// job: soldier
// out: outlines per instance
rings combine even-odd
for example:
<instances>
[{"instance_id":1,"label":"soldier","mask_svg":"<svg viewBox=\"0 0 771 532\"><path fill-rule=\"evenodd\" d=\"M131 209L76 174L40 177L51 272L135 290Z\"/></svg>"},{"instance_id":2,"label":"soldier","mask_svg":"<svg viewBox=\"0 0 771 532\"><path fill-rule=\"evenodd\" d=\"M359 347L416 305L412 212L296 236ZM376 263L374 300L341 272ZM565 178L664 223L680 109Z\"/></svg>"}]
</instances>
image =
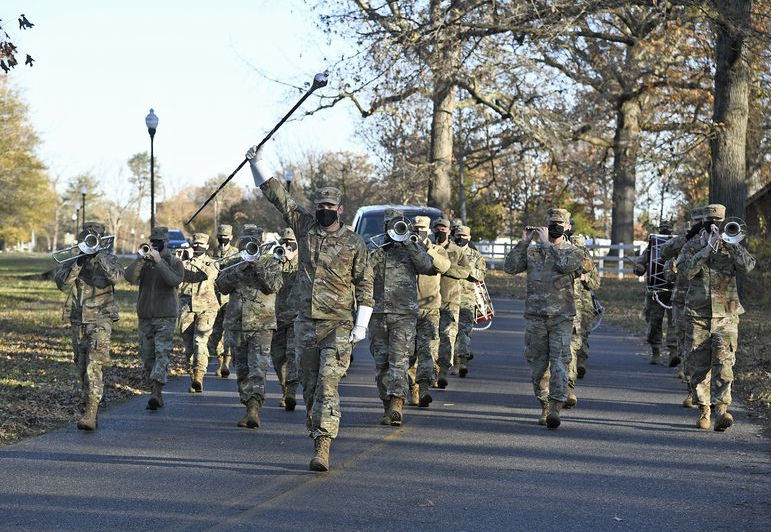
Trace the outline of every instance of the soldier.
<instances>
[{"instance_id":1,"label":"soldier","mask_svg":"<svg viewBox=\"0 0 771 532\"><path fill-rule=\"evenodd\" d=\"M137 313L139 320L139 335L140 349L145 375L150 384L151 394L147 404L147 409L154 410L163 406L162 388L167 381L167 373L178 309L178 287L183 281L184 269L181 260L168 251L169 232L167 226L152 227L150 239L151 249L144 257L138 256L127 268L125 276L130 283L139 285L137 304Z\"/></svg>"},{"instance_id":2,"label":"soldier","mask_svg":"<svg viewBox=\"0 0 771 532\"><path fill-rule=\"evenodd\" d=\"M415 348L410 358L408 376L410 383L410 402L424 408L431 404L430 385L437 379L441 295L440 291L441 275L450 268L451 263L446 250L432 242L429 238L430 217L425 216L415 216L413 225L422 244L432 258L433 268L431 273L417 276L417 296L419 311L416 325Z\"/></svg>"},{"instance_id":3,"label":"soldier","mask_svg":"<svg viewBox=\"0 0 771 532\"><path fill-rule=\"evenodd\" d=\"M540 227L535 230L525 230L522 238L506 257L504 271L510 275L527 271L527 293L525 316L527 322L525 334L525 357L530 366L535 394L543 407L538 423L554 430L560 425L560 411L568 396L568 367L571 358L570 345L575 307L573 285L573 277L582 265L584 253L564 238L564 230L569 225L570 213L564 209L550 208L547 217L548 227ZM530 246L534 233L538 235L539 243Z\"/></svg>"},{"instance_id":4,"label":"soldier","mask_svg":"<svg viewBox=\"0 0 771 532\"><path fill-rule=\"evenodd\" d=\"M458 327L459 311L461 299L461 282L466 280L470 272L470 267L465 254L450 238L450 223L448 219L440 218L434 222L434 243L445 250L451 263L451 267L442 275L440 283L441 304L440 313L439 371L437 386L442 389L446 388L448 372L454 363L454 350Z\"/></svg>"},{"instance_id":5,"label":"soldier","mask_svg":"<svg viewBox=\"0 0 771 532\"><path fill-rule=\"evenodd\" d=\"M275 300L282 283L281 263L272 253L261 254L255 261L246 261L223 268L215 283L222 294L230 295L224 320L227 341L232 347L235 357L238 390L241 403L246 406L246 414L237 423L238 427L256 428L260 426L259 411L264 401L266 374L270 364L270 349L273 332L276 328ZM245 225L239 240L239 247L242 251L249 242L258 243L261 238L255 225Z\"/></svg>"},{"instance_id":6,"label":"soldier","mask_svg":"<svg viewBox=\"0 0 771 532\"><path fill-rule=\"evenodd\" d=\"M298 316L295 322L296 350L301 362L303 393L306 406L306 427L314 441L315 453L308 467L315 471L329 471L329 446L338 433L340 414L338 386L350 363L352 345L365 338L374 303L372 293L372 271L368 264L367 249L361 237L342 224L339 218L343 211L340 191L333 187L323 187L314 194L315 214L308 212L293 200L273 176L262 159L262 153L253 147L246 154L256 186L260 187L264 195L283 215L286 222L293 230L298 240L299 261L297 282L295 286Z\"/></svg>"},{"instance_id":7,"label":"soldier","mask_svg":"<svg viewBox=\"0 0 771 532\"><path fill-rule=\"evenodd\" d=\"M719 226L725 217L725 206L713 203L704 208L705 226L701 236L702 248L689 259L687 267L688 288L686 296L686 313L688 317L686 333L691 385L700 413L697 426L708 431L710 427L711 404L715 404L716 416L714 430L719 432L726 431L733 423L733 416L726 410L731 401L731 390L737 343L739 317L744 311L739 299L736 284L736 273L747 273L755 267L755 258L740 244L731 244L721 239Z\"/></svg>"},{"instance_id":8,"label":"soldier","mask_svg":"<svg viewBox=\"0 0 771 532\"><path fill-rule=\"evenodd\" d=\"M207 345L219 307L215 289L215 283L219 270L216 262L206 254L209 244L209 235L202 233L193 234L192 250L193 256L183 262L184 271L182 284L180 290L179 328L185 350L185 355L189 361L189 368L191 379L190 393L201 393L203 389L203 378L206 373L208 364L208 349Z\"/></svg>"},{"instance_id":9,"label":"soldier","mask_svg":"<svg viewBox=\"0 0 771 532\"><path fill-rule=\"evenodd\" d=\"M103 365L110 363L110 345L112 322L119 320L118 312L114 300L114 286L123 276L123 268L119 263L116 256L108 249L103 249L94 254L82 254L59 267L55 275L56 284L59 290L68 293L65 310L69 309L74 360L78 367L81 381L81 395L85 403L84 414L77 423L78 429L92 431L97 428L97 410L103 395ZM87 235L95 234L101 237L105 234L105 225L100 222L89 221L83 224L83 230L77 238L82 243Z\"/></svg>"},{"instance_id":10,"label":"soldier","mask_svg":"<svg viewBox=\"0 0 771 532\"><path fill-rule=\"evenodd\" d=\"M383 247L372 249L369 258L373 273L375 307L372 318L369 323L370 349L376 364L376 381L379 395L384 407L384 413L380 422L384 425L401 426L404 400L408 390L407 373L410 357L414 350L418 311L417 288L417 275L434 273L433 262L423 246L408 239L404 242L395 242L386 234L387 242ZM404 220L404 212L390 208L385 211L384 217L386 232L395 220Z\"/></svg>"},{"instance_id":11,"label":"soldier","mask_svg":"<svg viewBox=\"0 0 771 532\"><path fill-rule=\"evenodd\" d=\"M231 348L223 341L223 321L228 300L228 296L216 291L219 307L208 342L209 356L217 358L218 363L218 367L215 373L216 377L221 377L228 378L230 373L229 367L231 358ZM232 225L222 224L218 228L217 233L218 247L214 254L214 259L222 259L232 255L236 258L232 244ZM219 348L221 341L223 344L223 351L219 352Z\"/></svg>"},{"instance_id":12,"label":"soldier","mask_svg":"<svg viewBox=\"0 0 771 532\"><path fill-rule=\"evenodd\" d=\"M574 407L577 403L577 398L575 394L575 389L577 378L583 378L586 371L586 361L588 357L588 338L594 313L594 308L592 300L592 291L598 289L600 284L599 273L586 246L585 238L581 235L572 235L570 239L571 243L582 251L583 257L581 268L577 272L573 282L576 313L574 317L571 344L571 361L569 369L569 383L568 398L563 407L567 409Z\"/></svg>"},{"instance_id":13,"label":"soldier","mask_svg":"<svg viewBox=\"0 0 771 532\"><path fill-rule=\"evenodd\" d=\"M658 295L661 304L657 302L652 293L646 293L645 310L645 318L648 325L647 341L651 347L651 355L649 363L655 365L661 363L661 347L663 339L663 321L666 314L667 320L667 332L666 336L667 346L670 352L670 358L676 351L676 331L672 317L671 309L666 308L662 305L670 306L671 292L663 292ZM648 246L637 259L633 268L634 275L643 276L648 270L651 250ZM658 234L671 235L672 231L672 224L668 221L661 221L658 230Z\"/></svg>"},{"instance_id":14,"label":"soldier","mask_svg":"<svg viewBox=\"0 0 771 532\"><path fill-rule=\"evenodd\" d=\"M283 407L287 411L294 411L296 404L296 388L299 382L298 365L295 352L294 333L294 321L297 314L296 305L292 291L295 285L298 266L297 252L298 248L294 232L291 228L285 228L280 243L285 249L285 259L282 265L282 286L276 296L276 317L277 325L272 337L271 348L271 355L275 371L282 389L282 397L279 402L279 406Z\"/></svg>"},{"instance_id":15,"label":"soldier","mask_svg":"<svg viewBox=\"0 0 771 532\"><path fill-rule=\"evenodd\" d=\"M470 246L471 232L470 227L461 224L455 231L455 243L465 255L470 269L469 275L465 281L461 281L461 302L459 311L458 330L455 343L455 353L459 364L458 373L459 377L465 378L468 372L468 365L473 356L470 344L470 338L475 322L476 293L474 283L485 279L486 265L481 253Z\"/></svg>"}]
</instances>

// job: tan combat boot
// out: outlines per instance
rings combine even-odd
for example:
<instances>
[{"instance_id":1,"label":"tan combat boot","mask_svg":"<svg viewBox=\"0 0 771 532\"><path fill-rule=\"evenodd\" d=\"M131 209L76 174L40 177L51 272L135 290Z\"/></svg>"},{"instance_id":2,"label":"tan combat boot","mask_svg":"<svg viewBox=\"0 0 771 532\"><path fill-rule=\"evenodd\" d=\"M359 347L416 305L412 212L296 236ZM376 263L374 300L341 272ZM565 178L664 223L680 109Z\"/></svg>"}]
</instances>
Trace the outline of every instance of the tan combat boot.
<instances>
[{"instance_id":1,"label":"tan combat boot","mask_svg":"<svg viewBox=\"0 0 771 532\"><path fill-rule=\"evenodd\" d=\"M570 409L576 406L577 402L577 397L573 390L571 389L568 393L568 397L565 403L564 404L564 408L566 409Z\"/></svg>"},{"instance_id":2,"label":"tan combat boot","mask_svg":"<svg viewBox=\"0 0 771 532\"><path fill-rule=\"evenodd\" d=\"M151 381L151 395L148 401L146 408L150 410L155 410L163 406L162 389L162 384L157 381Z\"/></svg>"},{"instance_id":3,"label":"tan combat boot","mask_svg":"<svg viewBox=\"0 0 771 532\"><path fill-rule=\"evenodd\" d=\"M296 383L286 384L285 394L284 395L285 403L284 407L286 411L294 411L297 403L295 395L296 395Z\"/></svg>"},{"instance_id":4,"label":"tan combat boot","mask_svg":"<svg viewBox=\"0 0 771 532\"><path fill-rule=\"evenodd\" d=\"M390 400L388 399L383 399L382 401L384 409L383 415L382 416L380 422L381 425L390 425L389 409L390 405Z\"/></svg>"},{"instance_id":5,"label":"tan combat boot","mask_svg":"<svg viewBox=\"0 0 771 532\"><path fill-rule=\"evenodd\" d=\"M723 432L733 425L734 421L733 417L727 410L727 404L716 405L716 416L717 416L714 428L715 431L719 432Z\"/></svg>"},{"instance_id":6,"label":"tan combat boot","mask_svg":"<svg viewBox=\"0 0 771 532\"><path fill-rule=\"evenodd\" d=\"M77 428L81 430L94 431L97 426L97 413L99 401L93 396L88 395L84 413L81 419L77 423Z\"/></svg>"},{"instance_id":7,"label":"tan combat boot","mask_svg":"<svg viewBox=\"0 0 771 532\"><path fill-rule=\"evenodd\" d=\"M193 370L193 374L191 378L191 384L189 389L189 393L201 393L203 390L203 373L199 370L195 369L197 370Z\"/></svg>"},{"instance_id":8,"label":"tan combat boot","mask_svg":"<svg viewBox=\"0 0 771 532\"><path fill-rule=\"evenodd\" d=\"M424 408L428 407L432 401L432 397L430 394L430 389L429 382L425 381L421 381L418 383L419 393L419 402L418 406Z\"/></svg>"},{"instance_id":9,"label":"tan combat boot","mask_svg":"<svg viewBox=\"0 0 771 532\"><path fill-rule=\"evenodd\" d=\"M257 428L260 426L259 411L260 407L260 403L256 398L251 398L246 402L247 416L246 426L249 428Z\"/></svg>"},{"instance_id":10,"label":"tan combat boot","mask_svg":"<svg viewBox=\"0 0 771 532\"><path fill-rule=\"evenodd\" d=\"M417 383L410 384L409 395L409 404L412 406L418 406L420 401L419 387Z\"/></svg>"},{"instance_id":11,"label":"tan combat boot","mask_svg":"<svg viewBox=\"0 0 771 532\"><path fill-rule=\"evenodd\" d=\"M700 412L700 416L697 422L697 427L704 430L709 430L711 422L710 420L711 410L709 405L699 405Z\"/></svg>"},{"instance_id":12,"label":"tan combat boot","mask_svg":"<svg viewBox=\"0 0 771 532\"><path fill-rule=\"evenodd\" d=\"M331 439L329 436L319 436L314 439L315 454L309 464L309 469L312 471L324 472L329 471L329 458Z\"/></svg>"},{"instance_id":13,"label":"tan combat boot","mask_svg":"<svg viewBox=\"0 0 771 532\"><path fill-rule=\"evenodd\" d=\"M230 374L230 370L229 368L231 360L231 356L224 356L223 359L220 369L221 377L224 378L228 378Z\"/></svg>"},{"instance_id":14,"label":"tan combat boot","mask_svg":"<svg viewBox=\"0 0 771 532\"><path fill-rule=\"evenodd\" d=\"M563 402L554 400L549 400L549 412L546 419L546 424L547 428L551 429L555 429L560 426L561 422L559 414L561 409L563 405Z\"/></svg>"},{"instance_id":15,"label":"tan combat boot","mask_svg":"<svg viewBox=\"0 0 771 532\"><path fill-rule=\"evenodd\" d=\"M540 401L542 409L541 415L540 416L538 420L538 424L540 425L544 425L544 427L547 423L547 417L549 413L549 405L547 401Z\"/></svg>"},{"instance_id":16,"label":"tan combat boot","mask_svg":"<svg viewBox=\"0 0 771 532\"><path fill-rule=\"evenodd\" d=\"M652 347L652 353L649 362L652 365L656 365L660 364L660 348L656 347Z\"/></svg>"},{"instance_id":17,"label":"tan combat boot","mask_svg":"<svg viewBox=\"0 0 771 532\"><path fill-rule=\"evenodd\" d=\"M388 413L389 422L391 426L401 426L402 422L403 407L404 399L400 397L391 396L389 404Z\"/></svg>"}]
</instances>

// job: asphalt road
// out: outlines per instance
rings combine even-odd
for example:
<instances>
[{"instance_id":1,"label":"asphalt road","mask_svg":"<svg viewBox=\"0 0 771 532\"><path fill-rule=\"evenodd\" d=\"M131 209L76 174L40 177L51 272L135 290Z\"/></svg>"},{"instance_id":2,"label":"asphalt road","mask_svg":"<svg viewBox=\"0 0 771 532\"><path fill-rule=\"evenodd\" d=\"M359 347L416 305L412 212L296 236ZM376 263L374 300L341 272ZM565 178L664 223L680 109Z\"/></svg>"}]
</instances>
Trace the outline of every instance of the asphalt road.
<instances>
[{"instance_id":1,"label":"asphalt road","mask_svg":"<svg viewBox=\"0 0 771 532\"><path fill-rule=\"evenodd\" d=\"M593 335L588 375L580 381L578 407L564 414L562 426L554 432L536 424L538 412L523 354L522 302L498 299L494 327L474 337L475 358L465 381L454 377L446 391L435 390L431 409L407 408L402 428L380 427L381 406L374 384L374 366L365 345L356 350L354 363L341 388L343 416L340 436L332 445L332 473L318 474L307 471L313 443L304 433L304 407L290 414L278 408L279 386L272 375L260 429L253 431L234 426L243 411L237 400L235 379L224 380L206 376L204 395L189 396L186 379L176 379L166 387L166 408L155 412L145 411L143 396L101 412L99 430L91 435L69 427L0 449L0 529L188 529L343 530L771 530L771 460L768 441L737 405L733 410L738 423L724 434L696 430L697 411L682 408L683 387L668 368L649 366L643 344L605 325Z\"/></svg>"}]
</instances>

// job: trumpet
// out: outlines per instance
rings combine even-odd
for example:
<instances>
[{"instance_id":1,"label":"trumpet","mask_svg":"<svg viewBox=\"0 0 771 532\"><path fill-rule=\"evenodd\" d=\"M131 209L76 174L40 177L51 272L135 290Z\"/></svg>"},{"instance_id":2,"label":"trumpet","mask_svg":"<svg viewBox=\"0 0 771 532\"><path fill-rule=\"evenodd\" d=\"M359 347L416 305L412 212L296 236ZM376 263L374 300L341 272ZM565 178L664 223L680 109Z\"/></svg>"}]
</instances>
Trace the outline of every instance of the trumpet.
<instances>
[{"instance_id":1,"label":"trumpet","mask_svg":"<svg viewBox=\"0 0 771 532\"><path fill-rule=\"evenodd\" d=\"M248 242L239 253L241 260L231 265L221 269L220 271L225 271L245 263L253 263L259 259L266 251L274 256L275 259L283 262L286 252L285 248L279 243L275 241L270 241L263 244L258 244L254 242Z\"/></svg>"},{"instance_id":2,"label":"trumpet","mask_svg":"<svg viewBox=\"0 0 771 532\"><path fill-rule=\"evenodd\" d=\"M722 228L721 239L725 242L731 244L738 244L745 238L746 232L746 224L744 220L737 217L730 217L725 220Z\"/></svg>"},{"instance_id":3,"label":"trumpet","mask_svg":"<svg viewBox=\"0 0 771 532\"><path fill-rule=\"evenodd\" d=\"M138 255L143 258L147 257L152 247L149 243L144 243L139 246L139 247L137 251Z\"/></svg>"},{"instance_id":4,"label":"trumpet","mask_svg":"<svg viewBox=\"0 0 771 532\"><path fill-rule=\"evenodd\" d=\"M390 241L403 243L409 241L416 243L420 243L420 237L415 233L411 224L407 221L403 219L399 219L389 225L385 233L381 233L370 238L370 242L374 248L382 248L392 242Z\"/></svg>"},{"instance_id":5,"label":"trumpet","mask_svg":"<svg viewBox=\"0 0 771 532\"><path fill-rule=\"evenodd\" d=\"M53 259L60 265L79 258L83 255L93 255L103 250L109 249L113 244L115 236L111 235L99 235L95 233L88 233L82 241L69 247L54 251L52 254Z\"/></svg>"}]
</instances>

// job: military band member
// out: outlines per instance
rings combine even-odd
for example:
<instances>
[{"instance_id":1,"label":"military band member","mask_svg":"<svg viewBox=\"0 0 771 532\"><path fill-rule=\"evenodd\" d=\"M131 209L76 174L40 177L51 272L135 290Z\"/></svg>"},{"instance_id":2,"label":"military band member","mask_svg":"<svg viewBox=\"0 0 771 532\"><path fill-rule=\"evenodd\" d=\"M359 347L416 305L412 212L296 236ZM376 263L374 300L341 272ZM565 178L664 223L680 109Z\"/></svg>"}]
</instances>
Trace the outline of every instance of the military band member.
<instances>
[{"instance_id":1,"label":"military band member","mask_svg":"<svg viewBox=\"0 0 771 532\"><path fill-rule=\"evenodd\" d=\"M208 342L219 307L216 293L215 284L219 270L217 263L205 253L209 247L209 235L204 233L194 233L192 240L192 251L192 256L183 262L184 271L183 280L180 290L180 307L178 320L181 337L185 348L185 355L188 360L191 377L190 393L201 393L203 389L203 378L206 373L208 364Z\"/></svg>"},{"instance_id":2,"label":"military band member","mask_svg":"<svg viewBox=\"0 0 771 532\"><path fill-rule=\"evenodd\" d=\"M733 416L726 410L731 402L731 389L733 381L733 368L738 339L738 327L739 317L744 311L739 299L736 282L737 273L747 273L755 267L755 258L740 244L731 244L720 238L720 226L725 218L725 206L713 203L704 208L705 226L701 236L703 247L688 260L687 270L688 286L685 305L687 317L686 340L688 352L691 386L701 413L696 426L707 431L710 427L711 404L715 405L715 431L723 432L733 424Z\"/></svg>"},{"instance_id":3,"label":"military band member","mask_svg":"<svg viewBox=\"0 0 771 532\"><path fill-rule=\"evenodd\" d=\"M112 323L118 320L118 314L114 299L114 286L123 276L123 268L119 263L116 256L108 249L103 249L94 254L82 254L76 259L71 260L59 267L54 276L58 289L69 294L64 309L69 310L74 356L74 361L78 367L81 383L81 396L85 403L84 414L77 423L78 429L92 431L97 428L97 410L103 395L103 366L110 363L110 346ZM95 234L101 237L105 234L105 224L91 221L83 224L83 230L78 236L79 242L83 242L87 235Z\"/></svg>"},{"instance_id":4,"label":"military band member","mask_svg":"<svg viewBox=\"0 0 771 532\"><path fill-rule=\"evenodd\" d=\"M474 282L485 281L486 267L485 261L480 252L470 246L471 234L470 226L460 225L455 229L455 243L465 255L470 269L470 273L466 280L461 282L461 300L459 312L458 331L455 344L455 352L458 363L458 376L464 379L468 372L468 365L473 356L470 337L472 333L475 322L476 292Z\"/></svg>"},{"instance_id":5,"label":"military band member","mask_svg":"<svg viewBox=\"0 0 771 532\"><path fill-rule=\"evenodd\" d=\"M276 296L276 317L277 325L272 337L271 348L271 356L278 379L282 389L282 397L279 402L279 406L283 407L287 411L294 411L296 404L296 389L299 382L298 362L295 351L294 332L294 321L297 315L296 304L293 293L298 269L297 242L292 228L286 228L283 233L279 243L285 248L285 259L282 263L282 286Z\"/></svg>"},{"instance_id":6,"label":"military band member","mask_svg":"<svg viewBox=\"0 0 771 532\"><path fill-rule=\"evenodd\" d=\"M446 249L433 243L429 238L430 218L426 216L415 216L413 226L428 254L432 257L433 272L417 276L417 296L419 311L416 325L415 348L410 359L410 368L408 374L410 381L410 402L424 408L431 404L430 385L436 381L438 374L438 358L441 297L440 287L442 274L450 268L451 264Z\"/></svg>"},{"instance_id":7,"label":"military band member","mask_svg":"<svg viewBox=\"0 0 771 532\"><path fill-rule=\"evenodd\" d=\"M538 422L553 430L560 426L560 411L568 397L568 368L571 358L570 346L575 310L573 283L574 275L581 267L584 257L583 252L564 238L564 231L570 221L570 213L564 209L552 208L548 212L548 227L541 227L536 230L525 230L522 238L506 257L504 271L510 275L527 271L527 296L525 308L526 327L525 336L525 357L530 367L535 395L543 407ZM535 232L538 236L538 243L530 245Z\"/></svg>"},{"instance_id":8,"label":"military band member","mask_svg":"<svg viewBox=\"0 0 771 532\"><path fill-rule=\"evenodd\" d=\"M145 257L139 256L126 269L125 277L131 284L138 284L137 314L139 319L139 335L140 349L145 375L150 384L151 394L147 404L147 409L154 410L163 406L162 388L168 380L168 369L178 308L178 288L183 280L184 269L181 260L168 251L169 232L167 226L152 227L150 239L151 248Z\"/></svg>"},{"instance_id":9,"label":"military band member","mask_svg":"<svg viewBox=\"0 0 771 532\"><path fill-rule=\"evenodd\" d=\"M434 221L434 243L445 249L452 266L442 275L440 285L441 300L440 317L439 371L437 382L438 387L444 389L448 383L448 374L450 369L455 363L455 340L457 335L459 314L461 299L461 283L467 279L470 273L470 267L465 254L450 238L450 224L449 220L442 218Z\"/></svg>"},{"instance_id":10,"label":"military band member","mask_svg":"<svg viewBox=\"0 0 771 532\"><path fill-rule=\"evenodd\" d=\"M384 413L380 422L384 425L401 426L404 400L409 389L407 375L410 357L414 350L417 319L419 309L417 295L417 275L434 273L433 260L423 246L408 239L404 242L393 241L388 237L385 246L371 250L369 258L373 273L375 306L373 316L369 323L370 347L376 366L376 382L380 398L384 407ZM386 209L384 218L386 231L394 220L404 220L404 212L394 209Z\"/></svg>"},{"instance_id":11,"label":"military band member","mask_svg":"<svg viewBox=\"0 0 771 532\"><path fill-rule=\"evenodd\" d=\"M238 427L256 428L260 426L259 410L264 402L266 376L270 363L270 349L273 332L276 328L275 299L283 281L280 262L272 253L263 253L253 260L224 267L217 279L216 284L221 293L230 295L224 320L226 337L234 352L240 402L246 406L246 413L237 423ZM256 226L245 225L239 240L239 248L243 251L248 243L259 243L260 237Z\"/></svg>"},{"instance_id":12,"label":"military band member","mask_svg":"<svg viewBox=\"0 0 771 532\"><path fill-rule=\"evenodd\" d=\"M255 184L278 210L297 237L299 260L296 290L298 316L295 322L295 339L297 352L300 357L304 400L306 404L306 424L309 434L314 440L315 453L308 467L315 471L329 471L329 453L331 441L337 436L340 417L338 386L349 365L353 345L365 338L374 303L372 273L368 263L367 249L361 237L342 224L340 217L343 211L340 191L333 187L325 187L317 190L314 196L315 213L309 212L295 202L272 175L262 159L262 152L253 147L247 153Z\"/></svg>"},{"instance_id":13,"label":"military band member","mask_svg":"<svg viewBox=\"0 0 771 532\"><path fill-rule=\"evenodd\" d=\"M671 292L663 291L657 295L662 304L658 303L652 293L646 293L645 308L645 316L648 326L647 341L651 347L651 356L649 362L654 365L661 363L661 348L663 340L663 322L665 315L667 319L667 329L666 338L667 346L670 352L670 359L676 352L676 331L671 310L662 305L670 306ZM643 253L637 259L632 271L638 276L644 276L648 270L651 250L647 246ZM672 235L672 224L668 221L662 221L658 228L658 234Z\"/></svg>"},{"instance_id":14,"label":"military band member","mask_svg":"<svg viewBox=\"0 0 771 532\"><path fill-rule=\"evenodd\" d=\"M218 310L208 342L209 356L217 358L218 366L215 372L216 377L229 377L230 372L231 350L227 343L223 341L223 323L228 297L218 291L216 293L219 306ZM217 248L214 254L214 259L222 259L231 255L235 256L236 249L230 244L233 237L232 226L227 224L220 224L217 230L217 239L218 243ZM224 349L220 351L221 343Z\"/></svg>"}]
</instances>

